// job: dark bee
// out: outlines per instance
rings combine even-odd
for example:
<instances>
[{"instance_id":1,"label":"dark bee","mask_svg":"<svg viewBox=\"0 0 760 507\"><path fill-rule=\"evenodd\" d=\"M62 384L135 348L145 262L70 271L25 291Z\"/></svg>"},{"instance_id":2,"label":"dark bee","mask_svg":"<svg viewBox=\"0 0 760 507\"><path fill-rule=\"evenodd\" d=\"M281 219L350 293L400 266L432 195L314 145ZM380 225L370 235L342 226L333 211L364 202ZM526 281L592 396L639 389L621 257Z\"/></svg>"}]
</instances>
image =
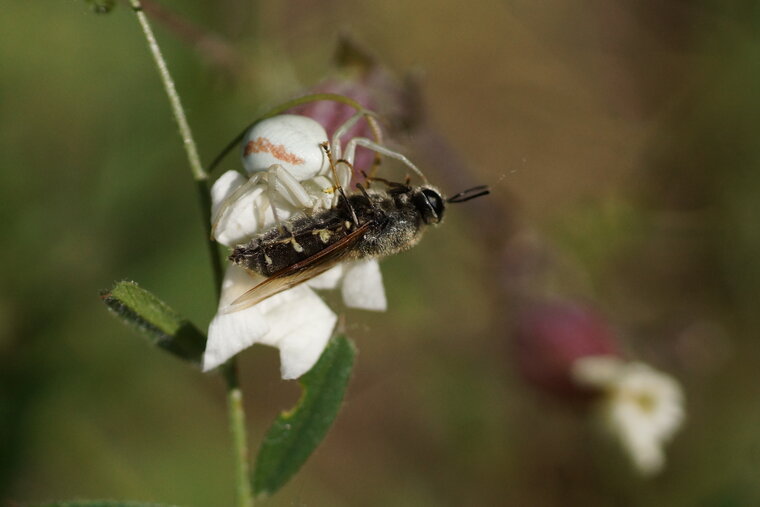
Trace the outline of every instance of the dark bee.
<instances>
[{"instance_id":1,"label":"dark bee","mask_svg":"<svg viewBox=\"0 0 760 507\"><path fill-rule=\"evenodd\" d=\"M299 215L265 232L247 244L237 246L229 257L231 261L249 271L268 278L231 303L226 311L236 311L253 305L275 294L311 279L343 261L383 257L404 251L416 245L427 226L441 223L447 203L461 202L488 194L488 187L480 186L467 190L446 200L437 189L427 186L414 186L380 180L389 187L385 192L366 191L359 185L360 192L345 197L335 207L310 215Z\"/></svg>"}]
</instances>

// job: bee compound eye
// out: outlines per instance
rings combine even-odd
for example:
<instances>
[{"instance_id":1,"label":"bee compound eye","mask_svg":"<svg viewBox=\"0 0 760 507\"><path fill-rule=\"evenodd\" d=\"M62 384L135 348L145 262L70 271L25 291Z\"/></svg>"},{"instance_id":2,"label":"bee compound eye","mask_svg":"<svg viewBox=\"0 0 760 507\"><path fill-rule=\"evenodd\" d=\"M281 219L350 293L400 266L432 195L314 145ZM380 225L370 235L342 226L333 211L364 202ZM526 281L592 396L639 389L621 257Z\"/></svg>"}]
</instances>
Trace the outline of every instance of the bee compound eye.
<instances>
[{"instance_id":1,"label":"bee compound eye","mask_svg":"<svg viewBox=\"0 0 760 507\"><path fill-rule=\"evenodd\" d=\"M253 126L246 134L242 143L242 153L243 165L249 174L267 170L274 165L281 166L298 181L303 181L314 177L327 167L328 161L320 145L329 139L322 125L308 117L296 115L279 115L262 121Z\"/></svg>"},{"instance_id":2,"label":"bee compound eye","mask_svg":"<svg viewBox=\"0 0 760 507\"><path fill-rule=\"evenodd\" d=\"M444 201L440 193L435 190L428 188L424 188L420 193L420 197L422 202L418 202L418 206L421 210L426 223L436 223L440 222L443 216L444 208Z\"/></svg>"}]
</instances>

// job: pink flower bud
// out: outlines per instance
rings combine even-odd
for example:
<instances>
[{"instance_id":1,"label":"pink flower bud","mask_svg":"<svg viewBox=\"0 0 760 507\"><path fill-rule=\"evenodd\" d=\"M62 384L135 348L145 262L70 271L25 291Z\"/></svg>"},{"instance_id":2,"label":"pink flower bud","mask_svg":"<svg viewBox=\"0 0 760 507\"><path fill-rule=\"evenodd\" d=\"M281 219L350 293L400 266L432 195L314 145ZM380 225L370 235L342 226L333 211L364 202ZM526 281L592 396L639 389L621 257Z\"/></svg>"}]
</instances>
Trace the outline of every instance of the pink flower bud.
<instances>
[{"instance_id":1,"label":"pink flower bud","mask_svg":"<svg viewBox=\"0 0 760 507\"><path fill-rule=\"evenodd\" d=\"M564 398L585 398L593 393L573 381L571 373L574 363L579 359L592 356L619 356L618 348L613 334L605 320L593 310L576 303L568 302L543 302L530 304L517 315L514 336L516 357L520 373L526 381L551 394Z\"/></svg>"},{"instance_id":2,"label":"pink flower bud","mask_svg":"<svg viewBox=\"0 0 760 507\"><path fill-rule=\"evenodd\" d=\"M419 111L417 86L410 80L398 78L350 40L340 40L336 55L337 71L330 77L308 90L308 93L332 93L351 98L365 108L378 114L384 137L392 136L414 124L415 117ZM307 116L315 120L324 127L329 137L342 125L357 112L353 107L339 102L331 101L319 101L306 104L292 109L292 113ZM342 138L344 144L356 136L376 141L375 134L366 120L362 119L352 126ZM354 163L356 169L367 171L371 168L375 153L358 146Z\"/></svg>"},{"instance_id":3,"label":"pink flower bud","mask_svg":"<svg viewBox=\"0 0 760 507\"><path fill-rule=\"evenodd\" d=\"M356 113L355 109L348 105L339 102L329 101L319 101L306 104L293 109L294 113L312 118L322 125L330 138L336 130ZM369 110L375 110L376 105L372 99L370 91L365 87L361 81L352 82L351 80L342 78L329 78L310 90L309 93L332 93L342 95L353 99ZM374 140L374 135L366 120L362 119L353 125L342 138L345 143L352 138L361 137ZM375 155L370 151L358 146L354 165L357 170L369 171Z\"/></svg>"}]
</instances>

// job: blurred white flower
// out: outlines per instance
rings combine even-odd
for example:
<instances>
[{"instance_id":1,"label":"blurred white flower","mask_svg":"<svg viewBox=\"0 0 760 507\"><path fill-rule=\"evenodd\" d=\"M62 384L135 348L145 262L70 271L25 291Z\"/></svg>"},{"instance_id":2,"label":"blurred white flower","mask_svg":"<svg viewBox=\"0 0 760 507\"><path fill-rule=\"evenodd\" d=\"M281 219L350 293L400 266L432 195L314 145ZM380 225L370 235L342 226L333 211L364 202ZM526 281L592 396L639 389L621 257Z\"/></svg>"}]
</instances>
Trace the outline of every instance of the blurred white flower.
<instances>
[{"instance_id":1,"label":"blurred white flower","mask_svg":"<svg viewBox=\"0 0 760 507\"><path fill-rule=\"evenodd\" d=\"M598 405L601 422L604 426L628 453L634 465L642 474L651 475L660 471L665 463L664 444L672 438L683 422L685 414L682 389L675 379L642 363L624 361L618 358L606 356L580 358L574 363L572 374L576 382L582 386L600 390L603 394Z\"/></svg>"},{"instance_id":2,"label":"blurred white flower","mask_svg":"<svg viewBox=\"0 0 760 507\"><path fill-rule=\"evenodd\" d=\"M332 333L337 317L312 289L333 289L340 286L344 303L349 307L383 312L387 305L378 262L373 259L341 264L307 282L269 298L252 307L227 314L222 310L239 296L263 280L234 265L228 267L222 289L218 312L209 325L207 346L203 359L203 370L207 371L217 367L244 349L256 343L278 347L280 351L282 377L286 379L297 378L308 371L318 360ZM230 204L221 221L216 224L215 240L229 247L244 243L275 224L272 205L276 206L278 219L284 220L301 210L274 194L271 202L266 181L262 180L247 189ZM228 171L217 180L211 190L213 217L221 204L247 183L246 178L236 171ZM325 208L331 205L332 197L322 190L330 184L316 178L300 182L317 204L316 209Z\"/></svg>"}]
</instances>

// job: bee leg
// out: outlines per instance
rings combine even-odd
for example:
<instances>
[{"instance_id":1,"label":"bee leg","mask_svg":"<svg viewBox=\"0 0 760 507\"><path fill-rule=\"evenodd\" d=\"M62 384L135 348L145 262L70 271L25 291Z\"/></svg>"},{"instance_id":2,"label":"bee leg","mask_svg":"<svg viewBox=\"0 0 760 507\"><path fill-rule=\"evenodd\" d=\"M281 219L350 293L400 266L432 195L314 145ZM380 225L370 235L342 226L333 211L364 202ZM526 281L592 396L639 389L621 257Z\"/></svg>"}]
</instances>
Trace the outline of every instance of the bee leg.
<instances>
[{"instance_id":1,"label":"bee leg","mask_svg":"<svg viewBox=\"0 0 760 507\"><path fill-rule=\"evenodd\" d=\"M357 183L357 187L363 195L367 200L372 208L376 208L376 204L375 203L370 197L366 191L361 183Z\"/></svg>"},{"instance_id":2,"label":"bee leg","mask_svg":"<svg viewBox=\"0 0 760 507\"><path fill-rule=\"evenodd\" d=\"M335 164L336 171L338 179L337 185L344 188L349 186L352 178L355 172L353 165L345 159L339 159Z\"/></svg>"},{"instance_id":3,"label":"bee leg","mask_svg":"<svg viewBox=\"0 0 760 507\"><path fill-rule=\"evenodd\" d=\"M336 166L334 162L329 144L325 142L320 145L328 158L329 163L332 171L334 181L341 198L342 198L351 214L354 225L358 225L358 219L354 210L345 194L343 187L340 183Z\"/></svg>"},{"instance_id":4,"label":"bee leg","mask_svg":"<svg viewBox=\"0 0 760 507\"><path fill-rule=\"evenodd\" d=\"M332 208L336 205L341 196L339 189L349 187L354 173L354 168L346 160L342 159L335 162L335 171L338 182L332 181L330 185L323 187L322 190L325 193L333 194Z\"/></svg>"},{"instance_id":5,"label":"bee leg","mask_svg":"<svg viewBox=\"0 0 760 507\"><path fill-rule=\"evenodd\" d=\"M367 189L371 188L371 182L375 180L374 177L370 177L364 170L360 170L360 173L364 179L367 185Z\"/></svg>"},{"instance_id":6,"label":"bee leg","mask_svg":"<svg viewBox=\"0 0 760 507\"><path fill-rule=\"evenodd\" d=\"M397 159L406 165L416 174L420 177L425 184L428 184L427 179L419 168L418 168L405 156L397 152L391 150L366 138L352 138L346 146L345 155L345 159L352 163L355 155L356 145L361 146L386 156Z\"/></svg>"},{"instance_id":7,"label":"bee leg","mask_svg":"<svg viewBox=\"0 0 760 507\"><path fill-rule=\"evenodd\" d=\"M386 185L387 187L392 188L408 188L408 180L406 184L405 184L388 180L384 178L371 176L367 176L366 173L362 172L364 175L368 183L373 181L377 181L382 183Z\"/></svg>"}]
</instances>

